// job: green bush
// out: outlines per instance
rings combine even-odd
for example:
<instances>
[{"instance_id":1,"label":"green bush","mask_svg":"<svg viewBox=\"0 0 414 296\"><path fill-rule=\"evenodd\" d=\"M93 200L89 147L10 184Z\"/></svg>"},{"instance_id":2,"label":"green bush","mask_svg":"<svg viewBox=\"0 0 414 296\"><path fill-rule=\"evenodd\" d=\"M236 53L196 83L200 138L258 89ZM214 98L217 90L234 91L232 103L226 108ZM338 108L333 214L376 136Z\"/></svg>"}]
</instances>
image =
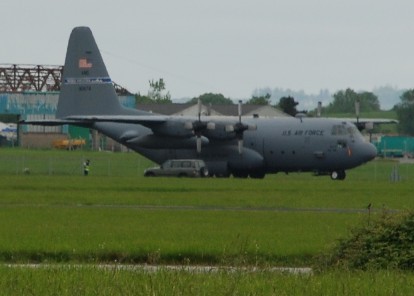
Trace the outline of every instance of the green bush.
<instances>
[{"instance_id":1,"label":"green bush","mask_svg":"<svg viewBox=\"0 0 414 296\"><path fill-rule=\"evenodd\" d=\"M334 248L331 254L322 257L317 268L320 269L334 267L339 267L347 269L358 269L367 270L390 269L414 270L414 211L406 211L395 213L385 211L374 221L368 221L365 226L360 226L356 229L352 230L350 238L339 241L338 245Z\"/></svg>"}]
</instances>

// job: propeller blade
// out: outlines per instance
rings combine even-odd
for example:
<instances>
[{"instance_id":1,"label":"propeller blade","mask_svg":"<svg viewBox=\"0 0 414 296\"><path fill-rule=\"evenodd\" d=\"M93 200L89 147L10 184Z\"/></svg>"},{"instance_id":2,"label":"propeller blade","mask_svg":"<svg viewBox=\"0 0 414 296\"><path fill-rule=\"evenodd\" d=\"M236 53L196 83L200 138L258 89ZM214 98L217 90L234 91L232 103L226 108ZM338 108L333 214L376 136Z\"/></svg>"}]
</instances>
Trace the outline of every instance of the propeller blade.
<instances>
[{"instance_id":1,"label":"propeller blade","mask_svg":"<svg viewBox=\"0 0 414 296\"><path fill-rule=\"evenodd\" d=\"M238 142L238 148L239 154L242 154L243 143L243 139L239 139Z\"/></svg>"},{"instance_id":2,"label":"propeller blade","mask_svg":"<svg viewBox=\"0 0 414 296\"><path fill-rule=\"evenodd\" d=\"M238 108L238 112L239 122L241 122L242 110L242 102L243 101L239 100Z\"/></svg>"},{"instance_id":3,"label":"propeller blade","mask_svg":"<svg viewBox=\"0 0 414 296\"><path fill-rule=\"evenodd\" d=\"M202 100L198 99L198 120L201 121L201 116L202 106L201 101Z\"/></svg>"},{"instance_id":4,"label":"propeller blade","mask_svg":"<svg viewBox=\"0 0 414 296\"><path fill-rule=\"evenodd\" d=\"M355 111L357 120L357 124L359 122L360 108L360 102L361 101L357 100L355 102Z\"/></svg>"},{"instance_id":5,"label":"propeller blade","mask_svg":"<svg viewBox=\"0 0 414 296\"><path fill-rule=\"evenodd\" d=\"M199 136L197 136L196 141L196 145L197 153L200 153L201 151L201 146L202 142L201 141L201 137Z\"/></svg>"}]
</instances>

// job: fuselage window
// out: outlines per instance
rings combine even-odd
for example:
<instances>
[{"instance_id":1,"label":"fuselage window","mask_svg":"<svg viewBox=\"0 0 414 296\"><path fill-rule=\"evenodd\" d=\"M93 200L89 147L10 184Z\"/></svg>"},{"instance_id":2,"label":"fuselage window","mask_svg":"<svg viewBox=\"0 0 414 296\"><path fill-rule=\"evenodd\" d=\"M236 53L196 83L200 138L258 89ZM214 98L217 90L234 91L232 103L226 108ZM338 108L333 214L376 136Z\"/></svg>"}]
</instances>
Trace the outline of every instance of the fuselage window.
<instances>
[{"instance_id":1,"label":"fuselage window","mask_svg":"<svg viewBox=\"0 0 414 296\"><path fill-rule=\"evenodd\" d=\"M346 148L347 146L347 142L344 140L338 140L337 143L337 147L340 148Z\"/></svg>"}]
</instances>

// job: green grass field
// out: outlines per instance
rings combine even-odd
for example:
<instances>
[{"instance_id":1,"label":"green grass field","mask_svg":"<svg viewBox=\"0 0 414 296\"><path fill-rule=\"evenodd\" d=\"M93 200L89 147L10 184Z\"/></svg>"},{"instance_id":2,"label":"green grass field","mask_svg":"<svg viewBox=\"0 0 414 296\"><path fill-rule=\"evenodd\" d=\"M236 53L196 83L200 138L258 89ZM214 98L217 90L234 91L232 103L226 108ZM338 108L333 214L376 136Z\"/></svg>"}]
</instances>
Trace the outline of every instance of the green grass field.
<instances>
[{"instance_id":1,"label":"green grass field","mask_svg":"<svg viewBox=\"0 0 414 296\"><path fill-rule=\"evenodd\" d=\"M143 178L143 170L153 164L134 153L119 153L76 151L38 151L2 149L0 153L0 260L4 263L52 263L56 264L127 263L208 264L220 266L312 266L319 254L326 252L340 239L347 236L351 228L372 219L384 210L401 210L413 208L414 165L378 160L348 172L346 181L331 181L329 177L315 177L307 173L268 175L264 180L216 179ZM378 282L386 287L398 289L397 279L412 283L414 279L410 273L399 276L394 272L366 272L356 276L351 272L339 275L335 272L319 275L306 276L266 274L222 273L207 276L165 271L152 274L127 271L101 271L91 268L77 270L58 267L58 272L42 269L4 268L0 271L0 289L7 290L13 279L28 283L37 294L43 294L39 283L50 277L58 292L66 286L59 283L67 276L66 285L82 277L79 288L87 294L94 289L100 294L95 282L105 281L112 277L121 284L136 278L136 283L125 286L133 291L152 291L156 294L211 294L220 288L221 294L271 294L302 295L308 285L316 290L308 295L326 294L341 287L349 295L362 277L372 284ZM82 161L87 158L91 160L91 172L87 178L82 175ZM392 182L389 175L396 168L399 172L400 182ZM289 293L289 288L298 278L303 287L298 286L296 293ZM177 290L169 290L170 281L177 281ZM111 282L106 287L112 291L119 285ZM286 289L277 290L281 281L285 283ZM373 206L370 216L367 209L369 202ZM120 286L119 291L107 294L125 294ZM334 283L340 277L343 288ZM247 276L252 279L251 284L245 283Z\"/></svg>"}]
</instances>

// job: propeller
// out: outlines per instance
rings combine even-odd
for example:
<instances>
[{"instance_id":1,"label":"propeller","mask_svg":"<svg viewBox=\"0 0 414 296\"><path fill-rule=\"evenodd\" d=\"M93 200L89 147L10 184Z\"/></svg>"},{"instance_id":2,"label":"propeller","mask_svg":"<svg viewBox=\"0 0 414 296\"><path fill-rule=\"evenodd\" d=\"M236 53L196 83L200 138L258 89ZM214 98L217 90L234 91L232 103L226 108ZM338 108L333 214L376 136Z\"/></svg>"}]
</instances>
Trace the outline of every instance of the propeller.
<instances>
[{"instance_id":1,"label":"propeller","mask_svg":"<svg viewBox=\"0 0 414 296\"><path fill-rule=\"evenodd\" d=\"M185 124L185 128L187 129L191 129L196 137L196 145L197 153L201 152L202 141L201 137L204 131L207 130L211 130L215 129L215 124L212 122L207 122L201 121L201 118L202 106L200 98L198 101L198 120L191 122L186 122Z\"/></svg>"},{"instance_id":2,"label":"propeller","mask_svg":"<svg viewBox=\"0 0 414 296\"><path fill-rule=\"evenodd\" d=\"M317 117L321 117L322 107L322 102L320 101L318 101L317 112Z\"/></svg>"},{"instance_id":3,"label":"propeller","mask_svg":"<svg viewBox=\"0 0 414 296\"><path fill-rule=\"evenodd\" d=\"M364 124L359 122L360 110L360 101L358 98L355 102L355 108L356 120L356 124L357 128L361 131L366 128Z\"/></svg>"},{"instance_id":4,"label":"propeller","mask_svg":"<svg viewBox=\"0 0 414 296\"><path fill-rule=\"evenodd\" d=\"M254 125L249 125L242 123L241 119L242 113L242 102L240 99L238 106L238 122L232 125L227 125L224 129L228 132L234 132L238 141L238 148L239 154L242 154L243 142L243 135L244 131L249 130L256 130L258 126Z\"/></svg>"},{"instance_id":5,"label":"propeller","mask_svg":"<svg viewBox=\"0 0 414 296\"><path fill-rule=\"evenodd\" d=\"M355 111L356 115L357 123L359 123L360 107L360 102L358 98L355 102Z\"/></svg>"}]
</instances>

